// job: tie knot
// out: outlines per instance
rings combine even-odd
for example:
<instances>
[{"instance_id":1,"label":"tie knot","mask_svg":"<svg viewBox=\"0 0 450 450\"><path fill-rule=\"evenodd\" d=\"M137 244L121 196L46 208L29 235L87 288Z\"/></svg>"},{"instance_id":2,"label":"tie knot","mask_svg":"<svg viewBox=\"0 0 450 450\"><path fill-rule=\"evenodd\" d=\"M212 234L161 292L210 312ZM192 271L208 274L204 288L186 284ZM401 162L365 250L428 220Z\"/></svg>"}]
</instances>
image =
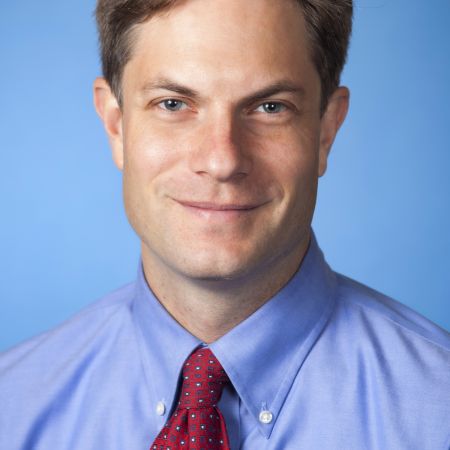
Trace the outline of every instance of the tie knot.
<instances>
[{"instance_id":1,"label":"tie knot","mask_svg":"<svg viewBox=\"0 0 450 450\"><path fill-rule=\"evenodd\" d=\"M189 356L183 367L183 380L180 399L179 408L203 408L215 406L220 399L224 385L229 382L228 376L210 349L206 348L199 348Z\"/></svg>"}]
</instances>

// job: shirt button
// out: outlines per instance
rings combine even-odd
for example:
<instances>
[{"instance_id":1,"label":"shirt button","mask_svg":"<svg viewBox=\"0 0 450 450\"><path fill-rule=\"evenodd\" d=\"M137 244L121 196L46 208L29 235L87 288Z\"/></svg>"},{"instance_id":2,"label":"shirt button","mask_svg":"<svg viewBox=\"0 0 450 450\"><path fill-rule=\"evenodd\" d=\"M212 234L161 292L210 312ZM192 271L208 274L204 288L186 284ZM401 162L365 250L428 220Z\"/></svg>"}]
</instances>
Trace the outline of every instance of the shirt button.
<instances>
[{"instance_id":1,"label":"shirt button","mask_svg":"<svg viewBox=\"0 0 450 450\"><path fill-rule=\"evenodd\" d=\"M273 419L273 415L270 411L266 410L262 411L261 411L259 415L259 421L264 424L269 424L271 423Z\"/></svg>"},{"instance_id":2,"label":"shirt button","mask_svg":"<svg viewBox=\"0 0 450 450\"><path fill-rule=\"evenodd\" d=\"M166 408L164 402L160 401L157 403L156 410L157 415L162 416L165 414Z\"/></svg>"}]
</instances>

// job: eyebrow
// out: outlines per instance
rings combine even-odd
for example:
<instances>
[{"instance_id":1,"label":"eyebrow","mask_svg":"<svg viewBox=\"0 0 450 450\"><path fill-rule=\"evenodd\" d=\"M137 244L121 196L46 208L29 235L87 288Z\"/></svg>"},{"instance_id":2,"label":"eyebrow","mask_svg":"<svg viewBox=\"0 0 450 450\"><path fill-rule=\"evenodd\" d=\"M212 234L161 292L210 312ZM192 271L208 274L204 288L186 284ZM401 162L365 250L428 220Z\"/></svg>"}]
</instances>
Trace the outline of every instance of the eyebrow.
<instances>
[{"instance_id":1,"label":"eyebrow","mask_svg":"<svg viewBox=\"0 0 450 450\"><path fill-rule=\"evenodd\" d=\"M200 97L200 93L198 91L165 78L160 78L156 80L146 83L141 90L142 94L153 90L160 89L171 91L187 97L195 98Z\"/></svg>"},{"instance_id":2,"label":"eyebrow","mask_svg":"<svg viewBox=\"0 0 450 450\"><path fill-rule=\"evenodd\" d=\"M305 94L305 90L302 86L294 84L289 81L285 81L281 80L271 84L270 85L247 96L241 101L244 103L250 103L265 99L281 93L293 93L298 95L303 98Z\"/></svg>"},{"instance_id":3,"label":"eyebrow","mask_svg":"<svg viewBox=\"0 0 450 450\"><path fill-rule=\"evenodd\" d=\"M250 103L265 99L281 93L293 93L298 95L303 98L305 94L305 89L301 86L286 80L279 80L261 89L250 94L238 102L241 103ZM144 94L152 90L161 89L177 93L178 94L195 99L201 98L201 94L196 90L166 78L160 78L156 80L146 83L140 91Z\"/></svg>"}]
</instances>

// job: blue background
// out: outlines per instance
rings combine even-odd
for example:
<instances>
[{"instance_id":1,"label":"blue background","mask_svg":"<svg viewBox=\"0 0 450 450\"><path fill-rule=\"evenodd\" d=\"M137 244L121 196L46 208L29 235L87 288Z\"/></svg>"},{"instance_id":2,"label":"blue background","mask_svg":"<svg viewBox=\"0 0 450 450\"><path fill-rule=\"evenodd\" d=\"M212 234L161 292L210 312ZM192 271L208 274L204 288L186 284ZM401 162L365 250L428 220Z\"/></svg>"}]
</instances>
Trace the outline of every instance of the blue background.
<instances>
[{"instance_id":1,"label":"blue background","mask_svg":"<svg viewBox=\"0 0 450 450\"><path fill-rule=\"evenodd\" d=\"M93 109L91 94L92 80L99 74L93 0L78 0L69 2L24 0L20 2L2 2L0 9L1 98L0 103L1 158L0 199L2 208L0 228L0 351L57 324L90 302L135 277L139 253L139 244L125 217L121 197L121 177L112 162L102 126ZM343 81L352 91L351 111L332 152L327 175L322 179L314 225L320 244L334 269L359 280L405 303L445 328L450 329L450 176L450 39L448 33L450 2L446 0L357 0L353 39Z\"/></svg>"}]
</instances>

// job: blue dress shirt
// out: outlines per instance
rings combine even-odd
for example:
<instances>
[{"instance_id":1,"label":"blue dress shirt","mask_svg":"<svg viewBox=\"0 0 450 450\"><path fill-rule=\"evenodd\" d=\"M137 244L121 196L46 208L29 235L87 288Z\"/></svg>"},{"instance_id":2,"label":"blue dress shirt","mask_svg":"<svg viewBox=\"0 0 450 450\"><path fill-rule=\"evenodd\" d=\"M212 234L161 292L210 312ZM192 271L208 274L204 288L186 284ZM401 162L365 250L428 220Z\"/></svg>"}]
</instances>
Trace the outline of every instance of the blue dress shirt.
<instances>
[{"instance_id":1,"label":"blue dress shirt","mask_svg":"<svg viewBox=\"0 0 450 450\"><path fill-rule=\"evenodd\" d=\"M450 446L450 335L399 303L332 271L326 263L314 237L300 269L282 290L251 316L210 346L233 383L224 392L219 406L226 419L232 450L448 450ZM201 342L178 324L154 297L140 268L137 281L110 294L57 328L16 347L0 356L0 450L147 450L175 406L183 362Z\"/></svg>"}]
</instances>

